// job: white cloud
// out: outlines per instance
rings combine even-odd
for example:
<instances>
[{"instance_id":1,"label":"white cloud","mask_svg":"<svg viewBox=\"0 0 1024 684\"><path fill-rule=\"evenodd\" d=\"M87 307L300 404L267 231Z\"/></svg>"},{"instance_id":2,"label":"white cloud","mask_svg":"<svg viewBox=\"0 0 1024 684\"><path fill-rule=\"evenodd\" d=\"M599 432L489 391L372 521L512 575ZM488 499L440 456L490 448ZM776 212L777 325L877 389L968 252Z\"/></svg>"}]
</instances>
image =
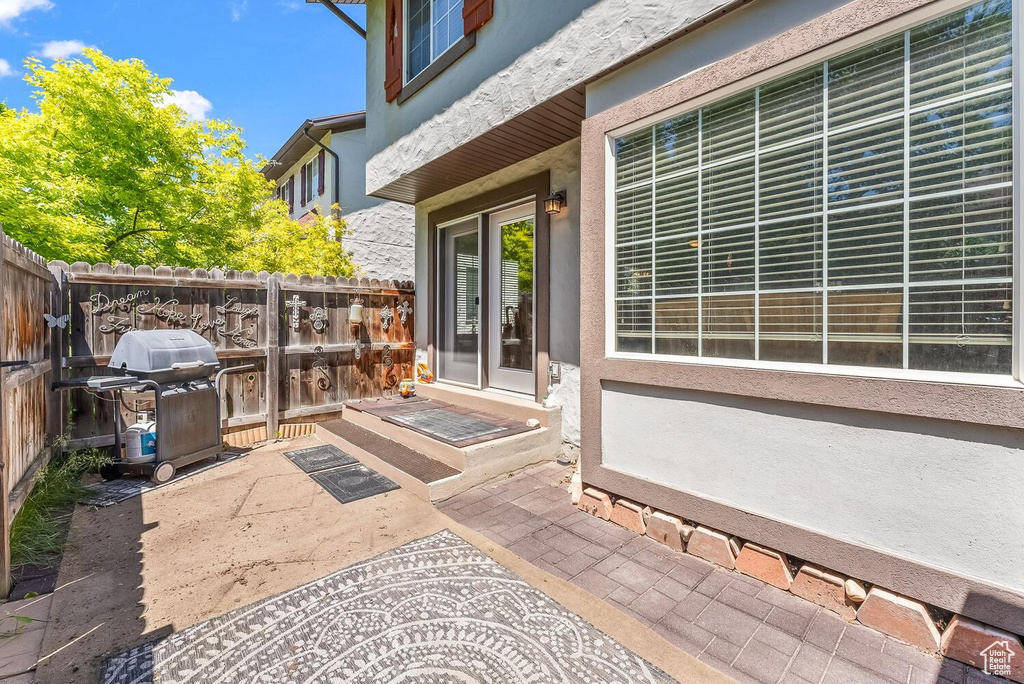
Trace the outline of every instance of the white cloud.
<instances>
[{"instance_id":1,"label":"white cloud","mask_svg":"<svg viewBox=\"0 0 1024 684\"><path fill-rule=\"evenodd\" d=\"M205 119L207 114L213 107L212 103L195 90L172 90L170 95L164 98L161 103L162 106L176 105L186 112L190 120L201 121Z\"/></svg>"},{"instance_id":2,"label":"white cloud","mask_svg":"<svg viewBox=\"0 0 1024 684\"><path fill-rule=\"evenodd\" d=\"M0 0L0 25L7 25L12 21L28 11L37 10L48 10L53 7L53 3L49 0Z\"/></svg>"},{"instance_id":3,"label":"white cloud","mask_svg":"<svg viewBox=\"0 0 1024 684\"><path fill-rule=\"evenodd\" d=\"M13 75L13 70L10 64L7 60L0 58L0 78Z\"/></svg>"},{"instance_id":4,"label":"white cloud","mask_svg":"<svg viewBox=\"0 0 1024 684\"><path fill-rule=\"evenodd\" d=\"M81 40L59 40L46 42L41 47L40 54L44 57L50 59L64 59L81 53L86 46Z\"/></svg>"},{"instance_id":5,"label":"white cloud","mask_svg":"<svg viewBox=\"0 0 1024 684\"><path fill-rule=\"evenodd\" d=\"M246 12L248 0L235 0L230 3L232 21L235 22L241 21Z\"/></svg>"}]
</instances>

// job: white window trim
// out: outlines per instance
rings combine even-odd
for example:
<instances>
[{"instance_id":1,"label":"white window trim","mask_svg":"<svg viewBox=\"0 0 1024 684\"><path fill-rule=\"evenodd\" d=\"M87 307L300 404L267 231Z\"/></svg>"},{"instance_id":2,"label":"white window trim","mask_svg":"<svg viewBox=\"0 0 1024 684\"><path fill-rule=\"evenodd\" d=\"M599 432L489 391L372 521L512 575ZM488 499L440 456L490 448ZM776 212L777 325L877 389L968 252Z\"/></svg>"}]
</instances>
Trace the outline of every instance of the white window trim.
<instances>
[{"instance_id":1,"label":"white window trim","mask_svg":"<svg viewBox=\"0 0 1024 684\"><path fill-rule=\"evenodd\" d=\"M1013 179L1011 183L992 184L999 187L1012 185L1013 219L1013 248L1012 369L1009 375L835 365L797 362L784 362L661 354L653 352L654 322L652 318L652 353L625 352L616 350L616 303L625 299L616 297L616 249L630 242L616 243L616 192L630 188L629 184L615 187L615 139L689 112L700 112L704 107L818 64L849 53L861 47L907 31L930 20L974 5L979 0L940 0L860 33L674 106L605 132L605 356L609 359L769 370L831 375L1019 388L1024 386L1024 324L1020 319L1024 302L1024 226L1024 195L1022 175L1024 100L1022 93L1022 4L1024 0L1011 0L1012 24L1011 46L1012 54L1011 86L1004 85L993 90L1012 88ZM698 195L698 229L702 221L702 169L712 167L713 163L696 167ZM908 115L906 107L899 113L844 127L850 129ZM641 299L654 300L655 239L652 231L652 294ZM822 250L827 249L827 215L825 211ZM698 243L698 280L702 275L702 249ZM702 298L698 296L698 321L703 321ZM689 169L668 174L659 180L695 171ZM904 197L889 202L894 205L910 202L905 192ZM701 325L698 325L698 353L702 352ZM828 287L823 287L823 307L827 306ZM825 117L823 136L830 134ZM766 223L755 215L754 226ZM827 265L822 274L823 283L827 283ZM828 183L822 183L823 192L828 193ZM823 344L827 360L827 341L825 337ZM909 353L904 339L903 354ZM793 146L797 141L789 141L784 146ZM822 151L827 166L826 146ZM652 185L652 206L656 199Z\"/></svg>"},{"instance_id":2,"label":"white window trim","mask_svg":"<svg viewBox=\"0 0 1024 684\"><path fill-rule=\"evenodd\" d=\"M309 204L320 197L318 190L319 184L319 174L321 171L318 167L316 175L313 172L314 165L319 167L319 156L315 156L302 164L301 168L306 169L306 181L308 192L306 192L306 204Z\"/></svg>"},{"instance_id":3,"label":"white window trim","mask_svg":"<svg viewBox=\"0 0 1024 684\"><path fill-rule=\"evenodd\" d=\"M430 55L430 59L423 69L415 74L410 74L408 45L409 34L409 0L403 0L402 29L402 64L403 86L406 85L444 55L455 47L459 41L454 41L434 58L433 54L434 44L433 28L434 24L433 7L433 0L429 0L430 15L429 20L429 37L428 51ZM461 13L458 18L461 19Z\"/></svg>"}]
</instances>

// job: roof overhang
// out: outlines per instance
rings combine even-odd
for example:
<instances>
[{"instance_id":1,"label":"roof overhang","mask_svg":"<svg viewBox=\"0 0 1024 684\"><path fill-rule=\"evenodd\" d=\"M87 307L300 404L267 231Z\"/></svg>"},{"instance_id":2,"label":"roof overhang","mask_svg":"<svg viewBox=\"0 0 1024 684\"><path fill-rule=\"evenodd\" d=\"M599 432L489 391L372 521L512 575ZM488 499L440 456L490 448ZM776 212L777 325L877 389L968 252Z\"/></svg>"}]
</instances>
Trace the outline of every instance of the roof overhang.
<instances>
[{"instance_id":1,"label":"roof overhang","mask_svg":"<svg viewBox=\"0 0 1024 684\"><path fill-rule=\"evenodd\" d=\"M373 192L376 197L412 204L483 177L579 137L586 112L585 88L581 85L565 91L551 99L495 127Z\"/></svg>"},{"instance_id":2,"label":"roof overhang","mask_svg":"<svg viewBox=\"0 0 1024 684\"><path fill-rule=\"evenodd\" d=\"M314 142L304 135L304 131L312 138L318 140L328 133L334 133L365 128L366 124L366 115L365 111L308 119L303 122L276 153L268 161L261 171L266 178L276 181L314 147Z\"/></svg>"}]
</instances>

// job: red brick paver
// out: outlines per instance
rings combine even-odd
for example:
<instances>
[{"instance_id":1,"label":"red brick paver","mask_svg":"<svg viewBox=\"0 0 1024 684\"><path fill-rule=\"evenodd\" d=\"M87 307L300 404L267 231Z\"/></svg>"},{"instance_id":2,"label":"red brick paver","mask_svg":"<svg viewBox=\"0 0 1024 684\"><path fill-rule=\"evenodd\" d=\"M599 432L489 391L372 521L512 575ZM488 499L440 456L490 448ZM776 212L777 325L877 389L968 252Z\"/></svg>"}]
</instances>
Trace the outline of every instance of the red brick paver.
<instances>
[{"instance_id":1,"label":"red brick paver","mask_svg":"<svg viewBox=\"0 0 1024 684\"><path fill-rule=\"evenodd\" d=\"M547 463L510 478L476 488L439 504L440 509L459 522L478 531L537 566L579 586L645 624L673 644L741 682L764 684L977 684L1006 682L963 664L924 653L862 625L848 623L822 607L758 580L671 549L651 539L575 509L565 486L571 469Z\"/></svg>"}]
</instances>

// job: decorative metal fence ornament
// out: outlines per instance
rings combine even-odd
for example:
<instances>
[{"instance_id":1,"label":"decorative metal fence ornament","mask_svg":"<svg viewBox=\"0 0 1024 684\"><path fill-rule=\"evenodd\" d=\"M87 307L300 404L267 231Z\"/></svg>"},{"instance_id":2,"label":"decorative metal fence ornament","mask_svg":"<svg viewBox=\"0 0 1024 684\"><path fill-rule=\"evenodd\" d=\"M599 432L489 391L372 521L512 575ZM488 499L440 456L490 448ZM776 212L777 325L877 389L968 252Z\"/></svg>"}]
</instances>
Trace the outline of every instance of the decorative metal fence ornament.
<instances>
[{"instance_id":1,"label":"decorative metal fence ornament","mask_svg":"<svg viewBox=\"0 0 1024 684\"><path fill-rule=\"evenodd\" d=\"M317 378L317 387L322 391L329 391L333 385L328 372L329 367L324 353L323 347L318 345L313 349L315 357L312 367L314 370L318 371L321 377Z\"/></svg>"},{"instance_id":2,"label":"decorative metal fence ornament","mask_svg":"<svg viewBox=\"0 0 1024 684\"><path fill-rule=\"evenodd\" d=\"M298 331L300 323L301 308L306 305L306 300L300 300L298 294L292 296L292 299L285 302L285 307L291 311L290 320L290 327L294 330Z\"/></svg>"},{"instance_id":3,"label":"decorative metal fence ornament","mask_svg":"<svg viewBox=\"0 0 1024 684\"><path fill-rule=\"evenodd\" d=\"M328 315L326 309L322 307L315 307L311 314L310 319L314 330L318 333L323 333L326 329L328 322Z\"/></svg>"},{"instance_id":4,"label":"decorative metal fence ornament","mask_svg":"<svg viewBox=\"0 0 1024 684\"><path fill-rule=\"evenodd\" d=\"M401 324L405 325L407 321L408 316L412 313L412 308L406 299L397 309L400 315Z\"/></svg>"},{"instance_id":5,"label":"decorative metal fence ornament","mask_svg":"<svg viewBox=\"0 0 1024 684\"><path fill-rule=\"evenodd\" d=\"M355 343L354 352L354 358L358 361L361 357L361 343L358 339Z\"/></svg>"},{"instance_id":6,"label":"decorative metal fence ornament","mask_svg":"<svg viewBox=\"0 0 1024 684\"><path fill-rule=\"evenodd\" d=\"M380 317L382 330L386 332L394 321L394 313L389 305L385 305L380 311Z\"/></svg>"},{"instance_id":7,"label":"decorative metal fence ornament","mask_svg":"<svg viewBox=\"0 0 1024 684\"><path fill-rule=\"evenodd\" d=\"M65 314L59 317L55 317L48 313L43 313L44 319L47 324L48 328L53 328L57 327L63 329L65 329L70 319L70 314Z\"/></svg>"},{"instance_id":8,"label":"decorative metal fence ornament","mask_svg":"<svg viewBox=\"0 0 1024 684\"><path fill-rule=\"evenodd\" d=\"M251 318L258 318L259 306L244 307L238 303L238 297L227 294L225 303L214 307L217 314L215 318L204 320L203 313L188 313L175 309L181 304L176 297L163 302L158 296L151 302L142 301L142 297L149 296L150 290L144 289L116 299L111 299L102 293L93 294L90 298L93 315L107 314L97 329L102 333L123 333L139 329L133 322L132 311L138 317L151 316L171 326L188 328L201 335L212 330L217 336L231 340L234 344L246 348L255 348L258 342L250 336L255 335L257 328L256 321L246 327L241 321ZM228 329L228 315L237 315L241 319L234 329Z\"/></svg>"},{"instance_id":9,"label":"decorative metal fence ornament","mask_svg":"<svg viewBox=\"0 0 1024 684\"><path fill-rule=\"evenodd\" d=\"M385 369L384 374L385 380L384 389L385 393L389 396L393 394L393 389L398 383L398 379L393 370L394 366L394 361L392 355L392 347L389 345L384 345L382 351L382 367Z\"/></svg>"}]
</instances>

